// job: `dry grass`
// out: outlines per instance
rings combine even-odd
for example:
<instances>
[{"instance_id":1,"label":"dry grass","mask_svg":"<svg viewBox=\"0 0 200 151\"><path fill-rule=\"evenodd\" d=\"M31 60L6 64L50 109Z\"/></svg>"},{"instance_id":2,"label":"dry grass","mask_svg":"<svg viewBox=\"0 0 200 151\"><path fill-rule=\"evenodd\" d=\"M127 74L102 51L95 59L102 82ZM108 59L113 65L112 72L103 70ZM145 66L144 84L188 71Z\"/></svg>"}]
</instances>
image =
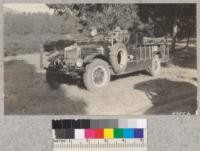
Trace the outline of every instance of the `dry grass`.
<instances>
[{"instance_id":1,"label":"dry grass","mask_svg":"<svg viewBox=\"0 0 200 151\"><path fill-rule=\"evenodd\" d=\"M29 34L25 35L13 34L9 36L8 35L4 35L4 56L13 56L23 54L27 54L36 53L40 51L40 45L42 45L47 41L51 41L64 40L66 39L66 35L56 34ZM75 38L84 36L84 34L80 35L81 34L71 34L71 36Z\"/></svg>"},{"instance_id":2,"label":"dry grass","mask_svg":"<svg viewBox=\"0 0 200 151\"><path fill-rule=\"evenodd\" d=\"M4 55L7 56L17 55L22 54L26 54L35 53L40 51L40 45L44 44L45 42L49 40L50 41L64 39L66 38L66 35L44 34L34 35L36 34L21 35L17 35L13 34L9 36L5 35L4 36Z\"/></svg>"}]
</instances>

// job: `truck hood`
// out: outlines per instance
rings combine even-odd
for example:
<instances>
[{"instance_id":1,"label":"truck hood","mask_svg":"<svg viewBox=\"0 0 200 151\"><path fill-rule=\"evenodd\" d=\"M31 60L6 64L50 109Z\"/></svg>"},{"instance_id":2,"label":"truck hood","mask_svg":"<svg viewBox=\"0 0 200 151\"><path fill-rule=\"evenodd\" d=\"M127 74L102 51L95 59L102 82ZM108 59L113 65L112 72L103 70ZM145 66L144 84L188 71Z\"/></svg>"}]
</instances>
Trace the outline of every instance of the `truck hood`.
<instances>
[{"instance_id":1,"label":"truck hood","mask_svg":"<svg viewBox=\"0 0 200 151\"><path fill-rule=\"evenodd\" d=\"M89 45L82 45L78 46L80 47L82 51L89 50L93 50L93 51L104 48L100 45L97 45L91 44Z\"/></svg>"},{"instance_id":2,"label":"truck hood","mask_svg":"<svg viewBox=\"0 0 200 151\"><path fill-rule=\"evenodd\" d=\"M98 54L96 53L100 54L104 54L104 49L101 45L91 44L89 45L81 45L79 46L81 50L81 54L84 56L85 56L93 54Z\"/></svg>"}]
</instances>

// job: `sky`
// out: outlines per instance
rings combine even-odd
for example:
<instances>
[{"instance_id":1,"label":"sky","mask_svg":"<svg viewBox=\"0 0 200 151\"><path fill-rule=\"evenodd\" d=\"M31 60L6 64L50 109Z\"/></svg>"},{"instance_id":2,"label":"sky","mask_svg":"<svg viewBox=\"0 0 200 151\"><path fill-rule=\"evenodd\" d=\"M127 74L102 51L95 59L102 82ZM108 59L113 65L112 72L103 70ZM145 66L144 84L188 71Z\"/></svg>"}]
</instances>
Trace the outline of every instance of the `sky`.
<instances>
[{"instance_id":1,"label":"sky","mask_svg":"<svg viewBox=\"0 0 200 151\"><path fill-rule=\"evenodd\" d=\"M21 3L20 4L18 3L19 4L11 3L9 4L4 4L4 7L11 8L9 9L15 10L19 12L33 13L37 13L40 12L52 14L53 12L53 10L48 8L45 4L41 3L33 3L31 4L29 3L30 4L26 3L28 4L23 3L25 4Z\"/></svg>"}]
</instances>

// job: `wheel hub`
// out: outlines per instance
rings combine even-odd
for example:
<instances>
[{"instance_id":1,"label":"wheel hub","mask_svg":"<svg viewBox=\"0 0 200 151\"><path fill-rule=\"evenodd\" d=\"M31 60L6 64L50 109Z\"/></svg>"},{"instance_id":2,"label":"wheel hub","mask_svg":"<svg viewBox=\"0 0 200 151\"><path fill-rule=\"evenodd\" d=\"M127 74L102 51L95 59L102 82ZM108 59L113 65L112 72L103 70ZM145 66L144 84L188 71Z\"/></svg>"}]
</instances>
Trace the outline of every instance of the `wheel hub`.
<instances>
[{"instance_id":1,"label":"wheel hub","mask_svg":"<svg viewBox=\"0 0 200 151\"><path fill-rule=\"evenodd\" d=\"M92 80L94 84L98 87L100 87L104 85L106 81L106 72L105 68L102 67L102 66L98 66L95 68L94 69L92 73Z\"/></svg>"}]
</instances>

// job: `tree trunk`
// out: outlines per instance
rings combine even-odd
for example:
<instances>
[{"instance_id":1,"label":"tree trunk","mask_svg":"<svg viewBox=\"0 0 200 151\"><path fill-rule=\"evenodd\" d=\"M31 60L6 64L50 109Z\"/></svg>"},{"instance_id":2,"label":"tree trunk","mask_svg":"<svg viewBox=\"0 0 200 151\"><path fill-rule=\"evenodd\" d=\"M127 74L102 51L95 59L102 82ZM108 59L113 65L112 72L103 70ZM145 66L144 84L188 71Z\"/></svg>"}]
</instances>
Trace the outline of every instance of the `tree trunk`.
<instances>
[{"instance_id":1,"label":"tree trunk","mask_svg":"<svg viewBox=\"0 0 200 151\"><path fill-rule=\"evenodd\" d=\"M177 49L176 50L176 51L180 51L186 49L189 45L190 40L190 36L191 34L189 30L187 37L187 41L185 46L181 48Z\"/></svg>"},{"instance_id":2,"label":"tree trunk","mask_svg":"<svg viewBox=\"0 0 200 151\"><path fill-rule=\"evenodd\" d=\"M173 54L175 50L176 42L177 35L178 31L177 32L178 29L176 28L178 28L176 24L174 24L173 29L173 31L172 36L173 34L172 38L172 42L170 50L170 53Z\"/></svg>"},{"instance_id":3,"label":"tree trunk","mask_svg":"<svg viewBox=\"0 0 200 151\"><path fill-rule=\"evenodd\" d=\"M173 27L172 40L171 49L170 47L169 53L173 55L175 50L176 42L177 35L178 31L178 27L177 20L178 22L177 17L177 12L178 12L176 9L173 22Z\"/></svg>"},{"instance_id":4,"label":"tree trunk","mask_svg":"<svg viewBox=\"0 0 200 151\"><path fill-rule=\"evenodd\" d=\"M189 31L187 39L187 43L185 47L186 49L189 45L190 37L190 31Z\"/></svg>"}]
</instances>

